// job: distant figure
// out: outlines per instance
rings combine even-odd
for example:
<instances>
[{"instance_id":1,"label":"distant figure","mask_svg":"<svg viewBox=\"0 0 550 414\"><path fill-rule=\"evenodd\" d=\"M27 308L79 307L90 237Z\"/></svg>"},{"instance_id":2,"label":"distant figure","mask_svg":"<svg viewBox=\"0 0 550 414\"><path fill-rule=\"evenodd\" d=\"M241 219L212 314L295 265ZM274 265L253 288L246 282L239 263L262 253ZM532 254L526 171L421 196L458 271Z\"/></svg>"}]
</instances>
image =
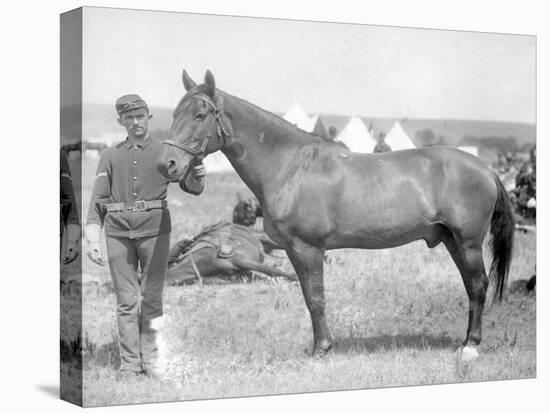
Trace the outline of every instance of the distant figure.
<instances>
[{"instance_id":1,"label":"distant figure","mask_svg":"<svg viewBox=\"0 0 550 414\"><path fill-rule=\"evenodd\" d=\"M519 213L524 217L534 219L536 216L536 177L532 165L528 164L527 166L522 167L516 178L516 189L515 191L518 198L517 207Z\"/></svg>"},{"instance_id":2,"label":"distant figure","mask_svg":"<svg viewBox=\"0 0 550 414\"><path fill-rule=\"evenodd\" d=\"M530 161L535 168L536 168L536 146L534 146L531 150L529 155L530 159Z\"/></svg>"},{"instance_id":3,"label":"distant figure","mask_svg":"<svg viewBox=\"0 0 550 414\"><path fill-rule=\"evenodd\" d=\"M519 279L514 281L510 283L509 288L509 293L511 294L528 295L536 293L536 273L528 279Z\"/></svg>"},{"instance_id":4,"label":"distant figure","mask_svg":"<svg viewBox=\"0 0 550 414\"><path fill-rule=\"evenodd\" d=\"M255 197L251 197L247 199L238 191L237 196L238 203L235 206L233 212L233 223L245 226L253 226L256 222L257 217L263 217L262 209L261 206Z\"/></svg>"},{"instance_id":5,"label":"distant figure","mask_svg":"<svg viewBox=\"0 0 550 414\"><path fill-rule=\"evenodd\" d=\"M380 132L378 142L373 151L375 153L391 152L392 151L390 146L386 143L385 142L385 136L386 134L384 132Z\"/></svg>"},{"instance_id":6,"label":"distant figure","mask_svg":"<svg viewBox=\"0 0 550 414\"><path fill-rule=\"evenodd\" d=\"M337 130L334 126L330 126L329 129L329 138L331 141L335 141L337 134Z\"/></svg>"},{"instance_id":7,"label":"distant figure","mask_svg":"<svg viewBox=\"0 0 550 414\"><path fill-rule=\"evenodd\" d=\"M526 285L526 289L530 292L534 290L535 290L536 286L536 274L534 274L529 280Z\"/></svg>"},{"instance_id":8,"label":"distant figure","mask_svg":"<svg viewBox=\"0 0 550 414\"><path fill-rule=\"evenodd\" d=\"M498 168L499 172L504 173L508 171L508 165L507 161L506 154L502 152L501 151L498 155L497 164L497 170Z\"/></svg>"},{"instance_id":9,"label":"distant figure","mask_svg":"<svg viewBox=\"0 0 550 414\"><path fill-rule=\"evenodd\" d=\"M527 187L527 197L535 197L536 193L536 177L532 165L528 165L521 168L520 172L516 178L516 187L520 188Z\"/></svg>"}]
</instances>

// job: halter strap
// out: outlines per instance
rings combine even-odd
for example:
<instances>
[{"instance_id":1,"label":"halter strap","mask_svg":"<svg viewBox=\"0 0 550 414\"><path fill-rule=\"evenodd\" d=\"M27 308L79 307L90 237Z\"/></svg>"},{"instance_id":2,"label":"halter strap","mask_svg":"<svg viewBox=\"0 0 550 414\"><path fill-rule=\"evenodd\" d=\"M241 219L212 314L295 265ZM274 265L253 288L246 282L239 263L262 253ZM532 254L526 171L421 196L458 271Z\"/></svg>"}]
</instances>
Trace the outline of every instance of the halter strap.
<instances>
[{"instance_id":1,"label":"halter strap","mask_svg":"<svg viewBox=\"0 0 550 414\"><path fill-rule=\"evenodd\" d=\"M212 136L208 135L207 136L203 143L202 143L200 147L194 147L188 146L184 144L180 144L179 142L169 139L164 140L163 143L167 145L172 146L189 153L190 154L194 157L203 153L211 138L211 137Z\"/></svg>"},{"instance_id":2,"label":"halter strap","mask_svg":"<svg viewBox=\"0 0 550 414\"><path fill-rule=\"evenodd\" d=\"M223 111L223 97L220 95L218 96L217 105L208 97L203 95L195 95L193 98L203 101L209 106L217 124L216 129L218 136L224 140L225 144L232 135L224 124L222 119ZM178 143L177 141L170 139L165 140L164 144L172 146L187 152L195 157L203 153L212 137L212 134L208 134L199 147L192 147L185 144Z\"/></svg>"},{"instance_id":3,"label":"halter strap","mask_svg":"<svg viewBox=\"0 0 550 414\"><path fill-rule=\"evenodd\" d=\"M211 107L211 111L217 121L218 125L218 135L225 138L232 136L227 130L225 126L221 117L223 114L224 104L222 95L218 95L217 104L216 106L209 97L202 95L197 95L192 98L200 100L206 103Z\"/></svg>"}]
</instances>

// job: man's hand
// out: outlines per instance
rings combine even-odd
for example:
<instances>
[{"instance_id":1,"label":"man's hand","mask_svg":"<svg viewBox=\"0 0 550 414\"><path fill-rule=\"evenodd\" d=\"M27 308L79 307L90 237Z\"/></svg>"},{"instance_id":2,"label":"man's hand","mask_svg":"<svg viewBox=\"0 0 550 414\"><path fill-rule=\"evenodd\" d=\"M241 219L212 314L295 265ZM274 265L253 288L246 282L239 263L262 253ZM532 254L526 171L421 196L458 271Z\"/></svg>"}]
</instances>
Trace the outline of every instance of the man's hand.
<instances>
[{"instance_id":1,"label":"man's hand","mask_svg":"<svg viewBox=\"0 0 550 414\"><path fill-rule=\"evenodd\" d=\"M104 266L103 257L101 249L100 237L101 233L101 227L97 224L88 224L85 228L85 232L88 243L88 247L87 254L90 259L95 263L101 266Z\"/></svg>"},{"instance_id":2,"label":"man's hand","mask_svg":"<svg viewBox=\"0 0 550 414\"><path fill-rule=\"evenodd\" d=\"M68 264L74 261L79 255L79 251L78 242L69 240L66 245L65 252L63 259L63 264Z\"/></svg>"},{"instance_id":3,"label":"man's hand","mask_svg":"<svg viewBox=\"0 0 550 414\"><path fill-rule=\"evenodd\" d=\"M66 227L67 240L65 250L63 257L63 264L68 264L75 260L79 255L80 251L79 246L79 241L81 237L81 229L80 224L70 223Z\"/></svg>"},{"instance_id":4,"label":"man's hand","mask_svg":"<svg viewBox=\"0 0 550 414\"><path fill-rule=\"evenodd\" d=\"M103 257L101 249L101 246L99 242L89 242L88 245L87 255L93 262L101 266L104 266Z\"/></svg>"},{"instance_id":5,"label":"man's hand","mask_svg":"<svg viewBox=\"0 0 550 414\"><path fill-rule=\"evenodd\" d=\"M205 177L207 173L206 170L205 166L203 164L199 164L199 165L194 166L191 171L193 178L198 179Z\"/></svg>"}]
</instances>

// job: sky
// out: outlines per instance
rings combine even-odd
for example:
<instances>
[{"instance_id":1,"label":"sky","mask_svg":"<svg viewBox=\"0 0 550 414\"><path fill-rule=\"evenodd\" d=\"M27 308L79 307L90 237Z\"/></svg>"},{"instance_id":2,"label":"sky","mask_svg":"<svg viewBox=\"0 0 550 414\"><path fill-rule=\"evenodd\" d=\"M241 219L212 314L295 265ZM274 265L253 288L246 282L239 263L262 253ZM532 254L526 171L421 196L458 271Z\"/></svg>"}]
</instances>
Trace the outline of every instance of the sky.
<instances>
[{"instance_id":1,"label":"sky","mask_svg":"<svg viewBox=\"0 0 550 414\"><path fill-rule=\"evenodd\" d=\"M197 83L202 83L206 69L212 70L218 88L274 112L284 112L297 100L308 113L352 115L398 118L454 118L534 123L536 118L536 38L532 36L312 22L98 8L85 8L83 24L83 102L113 104L118 96L128 93L138 93L153 106L174 108L184 93L180 75L184 67Z\"/></svg>"}]
</instances>

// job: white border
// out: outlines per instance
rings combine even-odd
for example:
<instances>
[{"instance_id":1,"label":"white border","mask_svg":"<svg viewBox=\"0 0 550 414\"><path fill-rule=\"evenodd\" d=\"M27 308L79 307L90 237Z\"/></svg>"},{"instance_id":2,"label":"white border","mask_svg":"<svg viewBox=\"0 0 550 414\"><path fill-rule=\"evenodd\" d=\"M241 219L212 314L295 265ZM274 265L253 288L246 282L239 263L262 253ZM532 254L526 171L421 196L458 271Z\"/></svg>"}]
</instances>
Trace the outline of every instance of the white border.
<instances>
[{"instance_id":1,"label":"white border","mask_svg":"<svg viewBox=\"0 0 550 414\"><path fill-rule=\"evenodd\" d=\"M81 6L80 2L65 0L51 5L40 1L11 2L3 7L2 39L7 48L3 53L2 78L6 84L1 95L3 123L9 130L3 133L4 149L0 163L2 167L2 217L3 229L1 284L2 299L1 350L2 405L9 413L14 408L45 412L66 412L76 409L39 388L58 384L58 302L57 245L58 173L57 164L59 125L59 13ZM341 0L330 4L279 0L267 3L249 0L210 0L205 2L155 1L88 1L85 5L120 7L314 20L526 34L537 34L538 74L538 153L540 161L548 157L546 141L550 136L543 110L548 114L548 91L542 92L550 71L547 14L542 2L529 1L515 2L510 6L502 1L387 1L358 6L356 1ZM544 388L548 389L548 322L548 303L544 303L544 271L549 268L539 248L538 325L538 378L534 380L483 383L472 385L452 385L256 398L119 407L117 412L140 412L144 410L190 412L296 412L300 410L326 412L345 411L396 412L542 412ZM539 187L539 237L548 230L545 214L547 205L542 182L548 187L546 167L539 161L538 175ZM114 408L99 408L100 413Z\"/></svg>"}]
</instances>

